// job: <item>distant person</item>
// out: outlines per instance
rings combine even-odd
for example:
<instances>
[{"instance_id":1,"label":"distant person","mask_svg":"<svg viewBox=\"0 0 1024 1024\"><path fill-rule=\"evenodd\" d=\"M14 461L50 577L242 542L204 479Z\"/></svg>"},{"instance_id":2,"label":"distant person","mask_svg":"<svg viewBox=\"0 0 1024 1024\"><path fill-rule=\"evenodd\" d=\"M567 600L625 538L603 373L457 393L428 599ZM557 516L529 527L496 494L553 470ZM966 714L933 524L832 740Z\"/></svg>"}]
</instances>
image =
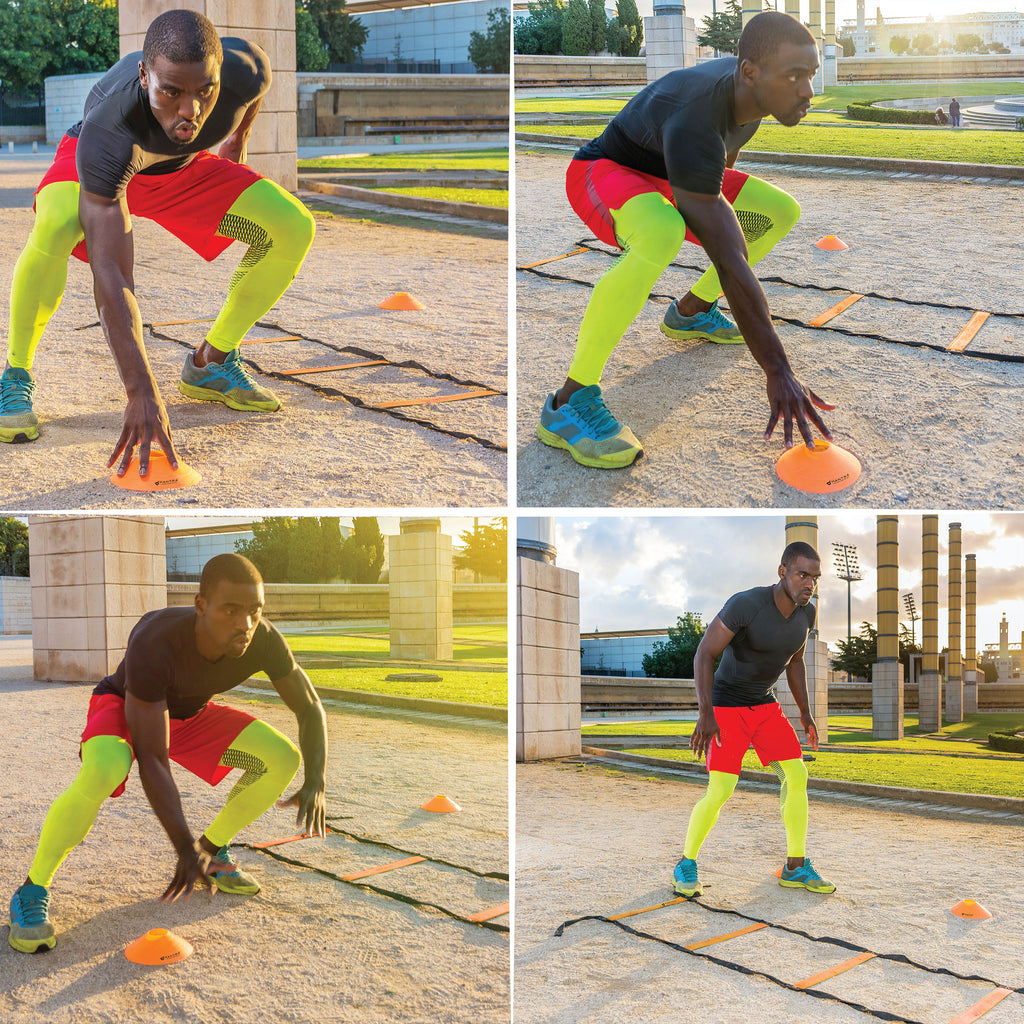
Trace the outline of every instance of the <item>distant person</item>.
<instances>
[{"instance_id":1,"label":"distant person","mask_svg":"<svg viewBox=\"0 0 1024 1024\"><path fill-rule=\"evenodd\" d=\"M952 127L957 128L961 126L961 108L957 99L954 96L951 100L949 110L949 115Z\"/></svg>"},{"instance_id":2,"label":"distant person","mask_svg":"<svg viewBox=\"0 0 1024 1024\"><path fill-rule=\"evenodd\" d=\"M263 619L264 585L254 565L239 554L221 554L210 559L203 568L194 607L173 607L146 613L132 630L121 665L94 688L79 750L81 765L73 784L53 801L44 823L28 876L11 898L9 945L26 954L54 948L57 936L48 915L51 881L63 861L88 835L106 798L122 796L134 760L138 762L140 780L155 816L176 851L174 874L161 899L170 902L189 895L200 882L237 895L258 894L261 885L235 862L228 847L235 835L262 815L284 791L300 766L300 750L284 735L242 709L210 700L263 671L296 718L306 780L293 796L277 805L297 807L297 825L312 834L325 835L326 719L319 699L279 631ZM222 809L197 840L186 819L169 760L214 786L236 768L242 771ZM118 870L142 871L148 879L156 872L157 853L140 841L134 865L107 869L112 879ZM38 756L53 757L44 743Z\"/></svg>"},{"instance_id":3,"label":"distant person","mask_svg":"<svg viewBox=\"0 0 1024 1024\"><path fill-rule=\"evenodd\" d=\"M946 126L949 120L949 119L941 106L937 108L934 116L935 124L939 126Z\"/></svg>"},{"instance_id":4,"label":"distant person","mask_svg":"<svg viewBox=\"0 0 1024 1024\"><path fill-rule=\"evenodd\" d=\"M835 886L820 876L804 853L808 825L807 770L803 761L800 741L776 699L773 688L784 671L810 747L817 751L818 736L808 703L804 657L806 640L815 623L816 612L811 600L821 573L820 559L813 546L795 541L784 549L775 586L758 587L732 596L707 628L693 661L699 713L690 744L698 758L706 756L708 788L691 812L682 857L674 871L674 892L689 898L702 893L695 858L737 784L744 755L752 745L762 765L771 767L781 778L781 808L788 850L779 885L824 893L834 892ZM722 656L716 672L713 661Z\"/></svg>"},{"instance_id":5,"label":"distant person","mask_svg":"<svg viewBox=\"0 0 1024 1024\"><path fill-rule=\"evenodd\" d=\"M294 196L245 165L248 139L272 78L269 59L260 47L239 38L220 38L205 15L176 9L159 15L148 27L142 52L125 56L98 81L86 99L83 119L66 132L36 192L34 226L13 273L6 367L0 379L0 442L26 442L39 437L39 425L31 404L36 384L31 371L38 342L64 294L71 254L90 264L96 308L127 397L122 430L108 465L123 455L117 473L123 476L138 445L141 476L147 474L151 444L158 444L177 467L168 417L145 351L141 316L135 293L132 217L149 218L168 230L205 260L210 262L237 240L248 247L230 281L223 307L200 345L186 357L178 389L189 398L220 402L235 410L273 412L281 406L275 395L252 380L237 352L244 334L289 288L313 240L315 225L311 214ZM202 273L181 264L161 271L166 283L188 289L189 277ZM75 392L84 402L97 396Z\"/></svg>"},{"instance_id":6,"label":"distant person","mask_svg":"<svg viewBox=\"0 0 1024 1024\"><path fill-rule=\"evenodd\" d=\"M600 385L606 362L645 304L656 281L678 253L684 238L702 245L713 264L684 296L669 305L660 330L672 339L703 339L722 344L746 344L765 374L770 413L765 439L782 419L786 447L792 446L794 421L807 446L813 446L811 426L832 438L816 409L833 409L797 380L772 322L765 295L751 268L788 234L799 218L800 206L791 196L760 179L733 169L740 151L768 114L786 126L795 126L808 114L819 57L814 38L796 18L771 10L754 16L740 34L738 55L671 72L635 94L599 136L577 151L567 170L567 193L574 210L597 237L624 253L595 285L578 333L575 352L564 383L546 399L536 430L543 443L567 450L578 463L601 469L629 466L644 451L629 427L616 420L605 404ZM725 317L717 304L723 288L737 324Z\"/></svg>"}]
</instances>

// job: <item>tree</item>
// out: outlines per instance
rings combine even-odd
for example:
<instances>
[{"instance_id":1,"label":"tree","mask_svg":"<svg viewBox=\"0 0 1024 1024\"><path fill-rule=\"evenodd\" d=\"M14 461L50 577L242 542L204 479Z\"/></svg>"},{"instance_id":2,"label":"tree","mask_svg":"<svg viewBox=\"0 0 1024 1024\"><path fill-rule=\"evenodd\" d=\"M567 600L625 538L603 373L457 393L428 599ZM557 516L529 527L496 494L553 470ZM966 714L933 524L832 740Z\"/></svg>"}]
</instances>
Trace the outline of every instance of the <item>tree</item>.
<instances>
[{"instance_id":1,"label":"tree","mask_svg":"<svg viewBox=\"0 0 1024 1024\"><path fill-rule=\"evenodd\" d=\"M340 577L343 542L339 517L322 517L320 521L321 533L321 554L323 565L322 578L327 581Z\"/></svg>"},{"instance_id":2,"label":"tree","mask_svg":"<svg viewBox=\"0 0 1024 1024\"><path fill-rule=\"evenodd\" d=\"M302 516L295 520L288 536L288 569L287 582L298 584L324 582L320 522L316 517Z\"/></svg>"},{"instance_id":3,"label":"tree","mask_svg":"<svg viewBox=\"0 0 1024 1024\"><path fill-rule=\"evenodd\" d=\"M359 57L368 36L368 29L356 18L350 17L345 11L345 0L301 0L301 7L310 14L322 43L327 52L330 62L345 64L355 63Z\"/></svg>"},{"instance_id":4,"label":"tree","mask_svg":"<svg viewBox=\"0 0 1024 1024\"><path fill-rule=\"evenodd\" d=\"M738 41L742 28L742 8L740 0L727 0L724 11L720 10L716 14L707 16L702 20L703 32L697 34L697 45L711 47L725 54L736 54Z\"/></svg>"},{"instance_id":5,"label":"tree","mask_svg":"<svg viewBox=\"0 0 1024 1024\"><path fill-rule=\"evenodd\" d=\"M341 574L343 578L361 584L372 584L378 582L384 559L384 540L375 517L353 517L353 533L346 539L342 547L341 562Z\"/></svg>"},{"instance_id":6,"label":"tree","mask_svg":"<svg viewBox=\"0 0 1024 1024\"><path fill-rule=\"evenodd\" d=\"M856 53L856 48L854 40L849 36L839 36L837 41L841 48L843 57L853 57Z\"/></svg>"},{"instance_id":7,"label":"tree","mask_svg":"<svg viewBox=\"0 0 1024 1024\"><path fill-rule=\"evenodd\" d=\"M924 54L934 46L934 37L928 33L921 33L914 37L913 43L913 47L918 54Z\"/></svg>"},{"instance_id":8,"label":"tree","mask_svg":"<svg viewBox=\"0 0 1024 1024\"><path fill-rule=\"evenodd\" d=\"M643 24L636 5L635 0L617 0L616 6L618 23L625 36L625 42L620 52L622 56L637 57L643 44Z\"/></svg>"},{"instance_id":9,"label":"tree","mask_svg":"<svg viewBox=\"0 0 1024 1024\"><path fill-rule=\"evenodd\" d=\"M249 541L240 541L235 544L236 551L249 559L257 568L266 583L288 583L289 537L294 521L285 517L265 517L252 524L253 539Z\"/></svg>"},{"instance_id":10,"label":"tree","mask_svg":"<svg viewBox=\"0 0 1024 1024\"><path fill-rule=\"evenodd\" d=\"M589 7L586 0L570 0L565 9L562 30L562 49L564 54L568 56L581 56L586 55L590 52L591 31Z\"/></svg>"},{"instance_id":11,"label":"tree","mask_svg":"<svg viewBox=\"0 0 1024 1024\"><path fill-rule=\"evenodd\" d=\"M604 6L604 0L589 0L589 8L591 28L591 38L590 49L596 53L599 53L606 48L607 17Z\"/></svg>"},{"instance_id":12,"label":"tree","mask_svg":"<svg viewBox=\"0 0 1024 1024\"><path fill-rule=\"evenodd\" d=\"M516 22L513 31L514 47L516 54L555 54L560 52L562 43L562 26L564 11L562 0L539 0L529 4L529 16Z\"/></svg>"},{"instance_id":13,"label":"tree","mask_svg":"<svg viewBox=\"0 0 1024 1024\"><path fill-rule=\"evenodd\" d=\"M25 577L29 576L28 526L20 520L10 517L0 517L0 576L10 576Z\"/></svg>"},{"instance_id":14,"label":"tree","mask_svg":"<svg viewBox=\"0 0 1024 1024\"><path fill-rule=\"evenodd\" d=\"M861 625L860 634L851 638L837 641L836 645L840 652L839 656L832 659L832 665L835 670L848 673L850 675L871 680L873 667L878 662L878 644L877 631L871 623L864 621ZM910 631L901 623L898 638L899 659L903 665L905 678L909 677L909 668L911 653L921 653L922 648L912 640Z\"/></svg>"},{"instance_id":15,"label":"tree","mask_svg":"<svg viewBox=\"0 0 1024 1024\"><path fill-rule=\"evenodd\" d=\"M897 55L901 55L907 52L910 46L910 41L908 37L898 35L890 37L889 46L890 51Z\"/></svg>"},{"instance_id":16,"label":"tree","mask_svg":"<svg viewBox=\"0 0 1024 1024\"><path fill-rule=\"evenodd\" d=\"M318 72L323 70L329 65L329 58L325 47L321 40L312 15L305 9L298 7L295 14L296 22L295 40L296 50L296 70L302 72Z\"/></svg>"},{"instance_id":17,"label":"tree","mask_svg":"<svg viewBox=\"0 0 1024 1024\"><path fill-rule=\"evenodd\" d=\"M479 73L508 74L510 69L511 25L507 7L498 7L489 10L487 15L488 29L485 35L474 30L471 34L467 55Z\"/></svg>"},{"instance_id":18,"label":"tree","mask_svg":"<svg viewBox=\"0 0 1024 1024\"><path fill-rule=\"evenodd\" d=\"M507 579L507 519L501 517L493 519L489 524L480 525L474 530L463 531L460 536L463 547L455 551L453 561L454 567L470 569L482 576L494 577L500 580Z\"/></svg>"},{"instance_id":19,"label":"tree","mask_svg":"<svg viewBox=\"0 0 1024 1024\"><path fill-rule=\"evenodd\" d=\"M684 616L677 617L677 626L668 628L668 641L655 641L652 653L643 656L642 663L643 670L648 677L690 679L694 678L694 656L705 631L705 627L699 613L687 612Z\"/></svg>"},{"instance_id":20,"label":"tree","mask_svg":"<svg viewBox=\"0 0 1024 1024\"><path fill-rule=\"evenodd\" d=\"M959 52L966 53L973 53L981 51L984 47L984 42L980 35L973 33L965 33L956 35L955 49Z\"/></svg>"}]
</instances>

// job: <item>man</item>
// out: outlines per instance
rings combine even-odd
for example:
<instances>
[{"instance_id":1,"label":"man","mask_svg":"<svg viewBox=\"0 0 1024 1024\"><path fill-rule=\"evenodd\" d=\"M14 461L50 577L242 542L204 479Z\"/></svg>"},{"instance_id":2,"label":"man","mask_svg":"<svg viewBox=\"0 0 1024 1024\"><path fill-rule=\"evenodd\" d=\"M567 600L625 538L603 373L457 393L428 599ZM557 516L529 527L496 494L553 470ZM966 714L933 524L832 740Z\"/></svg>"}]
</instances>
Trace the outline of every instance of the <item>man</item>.
<instances>
[{"instance_id":1,"label":"man","mask_svg":"<svg viewBox=\"0 0 1024 1024\"><path fill-rule=\"evenodd\" d=\"M209 262L238 239L249 247L230 283L226 301L200 348L187 356L178 389L188 397L221 402L236 410L274 411L281 406L275 394L255 384L238 357L238 347L247 330L274 305L293 280L313 240L314 222L308 211L289 193L245 166L247 141L272 76L267 55L258 47L238 38L219 38L210 20L193 11L175 10L160 15L148 28L143 51L121 59L88 94L83 119L66 133L36 194L34 228L13 272L7 364L0 382L0 441L30 441L38 437L38 420L32 409L34 351L61 299L67 280L67 260L72 253L91 264L97 310L128 397L123 428L108 466L122 456L117 475L123 475L139 445L141 475L147 474L151 444L159 444L173 466L177 465L167 414L144 349L140 311L134 293L131 214L155 220ZM216 156L205 150L221 142Z\"/></svg>"},{"instance_id":2,"label":"man","mask_svg":"<svg viewBox=\"0 0 1024 1024\"><path fill-rule=\"evenodd\" d=\"M961 106L955 97L951 97L949 112L949 118L952 128L960 127L961 123Z\"/></svg>"},{"instance_id":3,"label":"man","mask_svg":"<svg viewBox=\"0 0 1024 1024\"><path fill-rule=\"evenodd\" d=\"M87 836L106 797L122 795L133 760L137 760L143 789L177 853L174 874L161 899L170 902L189 895L200 881L227 893L251 895L261 890L257 881L237 866L228 849L234 835L261 816L281 794L299 768L300 752L285 736L238 708L209 702L213 695L233 688L256 672L265 672L296 718L305 773L304 785L278 807L297 806L297 824L310 834L325 835L326 716L316 694L279 632L262 618L264 588L257 569L243 556L228 554L214 556L204 567L194 608L174 607L145 614L132 631L122 663L94 689L80 748L81 767L74 782L50 807L27 879L11 899L10 946L28 953L54 948L56 936L48 915L51 882L62 861ZM196 842L185 819L169 759L215 786L235 767L243 771L222 810Z\"/></svg>"},{"instance_id":4,"label":"man","mask_svg":"<svg viewBox=\"0 0 1024 1024\"><path fill-rule=\"evenodd\" d=\"M599 384L608 358L646 302L654 283L677 254L684 238L704 246L712 264L690 291L669 307L660 330L669 337L746 344L766 375L770 413L766 441L782 417L786 447L791 447L793 420L809 448L814 445L808 420L827 438L832 437L814 408L832 409L796 379L770 318L766 298L751 268L787 234L799 218L799 204L784 192L733 168L739 152L768 113L787 126L796 125L808 113L818 61L814 38L798 21L778 11L755 16L741 34L737 55L670 73L634 95L598 138L578 150L566 173L569 203L598 238L623 250L623 255L596 284L579 331L575 354L565 384L546 400L536 431L542 442L567 450L578 463L603 469L629 466L644 450L630 429L615 419L604 403ZM738 326L719 312L717 301L723 288Z\"/></svg>"},{"instance_id":5,"label":"man","mask_svg":"<svg viewBox=\"0 0 1024 1024\"><path fill-rule=\"evenodd\" d=\"M699 716L690 743L698 758L707 756L708 790L691 812L682 858L674 870L674 890L687 898L702 893L695 860L723 805L735 789L745 752L752 744L763 766L771 766L780 777L782 814L787 840L787 856L779 884L820 893L833 893L836 886L821 877L804 854L808 820L807 779L800 742L774 696L775 683L783 670L800 714L802 727L812 750L818 750L817 730L809 711L803 655L807 636L815 624L815 607L810 602L820 576L820 559L814 548L800 541L785 547L775 586L755 588L732 596L707 629L695 655L694 667ZM721 655L722 659L716 672L713 661Z\"/></svg>"}]
</instances>

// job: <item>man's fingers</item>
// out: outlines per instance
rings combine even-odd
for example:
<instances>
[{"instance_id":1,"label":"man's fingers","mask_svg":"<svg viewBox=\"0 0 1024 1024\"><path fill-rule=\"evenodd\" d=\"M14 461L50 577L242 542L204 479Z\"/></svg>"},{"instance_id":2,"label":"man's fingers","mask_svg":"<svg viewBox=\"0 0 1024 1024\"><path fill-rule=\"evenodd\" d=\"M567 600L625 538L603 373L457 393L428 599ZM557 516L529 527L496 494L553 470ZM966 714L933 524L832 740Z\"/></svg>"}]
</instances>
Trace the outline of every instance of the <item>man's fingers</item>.
<instances>
[{"instance_id":1,"label":"man's fingers","mask_svg":"<svg viewBox=\"0 0 1024 1024\"><path fill-rule=\"evenodd\" d=\"M178 459L170 435L169 429L165 430L158 426L157 431L157 440L161 448L165 453L172 468L178 469Z\"/></svg>"},{"instance_id":2,"label":"man's fingers","mask_svg":"<svg viewBox=\"0 0 1024 1024\"><path fill-rule=\"evenodd\" d=\"M141 444L139 448L139 473L140 477L145 478L148 473L150 456L151 443L149 439L145 439Z\"/></svg>"},{"instance_id":3,"label":"man's fingers","mask_svg":"<svg viewBox=\"0 0 1024 1024\"><path fill-rule=\"evenodd\" d=\"M823 400L807 387L806 391L812 403L819 408L828 411L834 410L837 406L828 403Z\"/></svg>"}]
</instances>

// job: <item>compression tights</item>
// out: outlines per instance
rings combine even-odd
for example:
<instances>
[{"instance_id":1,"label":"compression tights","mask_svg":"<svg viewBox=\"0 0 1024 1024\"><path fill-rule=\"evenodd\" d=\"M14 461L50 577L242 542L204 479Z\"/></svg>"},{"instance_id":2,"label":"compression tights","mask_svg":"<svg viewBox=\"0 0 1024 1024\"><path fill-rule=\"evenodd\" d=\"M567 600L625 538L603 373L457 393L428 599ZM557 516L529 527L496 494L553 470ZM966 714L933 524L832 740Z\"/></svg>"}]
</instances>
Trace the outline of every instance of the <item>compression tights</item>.
<instances>
[{"instance_id":1,"label":"compression tights","mask_svg":"<svg viewBox=\"0 0 1024 1024\"><path fill-rule=\"evenodd\" d=\"M227 299L206 338L212 346L225 353L236 349L247 331L275 304L294 279L311 245L315 229L313 217L297 199L269 179L258 179L237 198L219 225L217 234L244 242L248 248L230 282ZM78 214L79 190L78 182L54 182L44 187L36 196L36 217L28 242L17 262L12 282L8 347L9 365L31 370L37 346L45 328L60 303L66 286L70 253L84 237Z\"/></svg>"},{"instance_id":2,"label":"compression tights","mask_svg":"<svg viewBox=\"0 0 1024 1024\"><path fill-rule=\"evenodd\" d=\"M611 211L616 235L624 253L595 285L579 331L569 378L583 385L599 384L605 364L633 320L638 316L660 275L677 256L685 238L686 226L678 210L659 192L647 192L629 199L620 209ZM790 195L755 177L748 177L732 205L747 243L747 261L752 267L788 234L799 218L800 206ZM691 288L695 297L713 303L722 291L717 271L712 264Z\"/></svg>"},{"instance_id":3,"label":"compression tights","mask_svg":"<svg viewBox=\"0 0 1024 1024\"><path fill-rule=\"evenodd\" d=\"M104 801L127 778L133 759L131 746L122 738L115 736L96 736L82 744L80 769L71 786L55 799L47 815L29 875L33 883L49 888L57 869L74 848L86 838ZM243 773L229 794L225 805L204 834L218 848L228 844L236 834L263 814L282 793L297 771L300 761L299 751L287 738L257 719L246 726L225 752L220 761L223 766L242 769Z\"/></svg>"},{"instance_id":4,"label":"compression tights","mask_svg":"<svg viewBox=\"0 0 1024 1024\"><path fill-rule=\"evenodd\" d=\"M805 845L808 826L807 770L801 758L770 763L782 782L780 797L782 816L787 842L787 857L801 858L805 856ZM710 770L706 793L692 810L686 835L683 853L684 857L696 860L698 852L717 820L721 809L736 787L738 775Z\"/></svg>"}]
</instances>

